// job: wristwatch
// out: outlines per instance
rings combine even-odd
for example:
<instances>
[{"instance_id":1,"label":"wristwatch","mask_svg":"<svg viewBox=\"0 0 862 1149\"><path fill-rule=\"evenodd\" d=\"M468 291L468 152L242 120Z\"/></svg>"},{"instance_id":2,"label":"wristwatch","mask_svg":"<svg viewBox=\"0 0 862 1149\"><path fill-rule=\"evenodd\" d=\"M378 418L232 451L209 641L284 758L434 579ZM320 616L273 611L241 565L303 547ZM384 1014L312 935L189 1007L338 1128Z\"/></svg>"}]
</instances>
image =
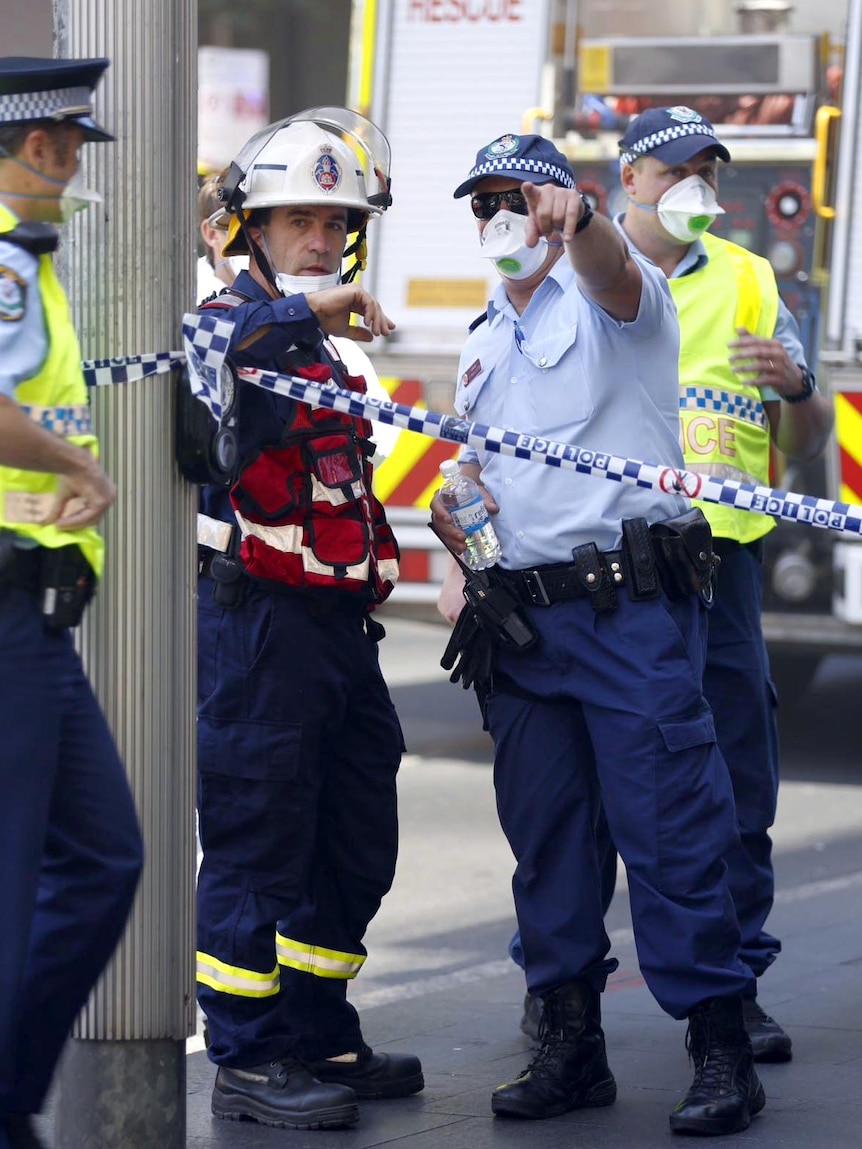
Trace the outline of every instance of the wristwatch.
<instances>
[{"instance_id":1,"label":"wristwatch","mask_svg":"<svg viewBox=\"0 0 862 1149\"><path fill-rule=\"evenodd\" d=\"M584 208L583 212L575 228L576 235L584 230L589 224L593 216L593 209L587 197L581 192L579 192Z\"/></svg>"},{"instance_id":2,"label":"wristwatch","mask_svg":"<svg viewBox=\"0 0 862 1149\"><path fill-rule=\"evenodd\" d=\"M816 380L814 374L805 366L798 364L802 374L802 390L798 393L791 395L781 395L785 402L792 404L804 402L808 400L816 390Z\"/></svg>"}]
</instances>

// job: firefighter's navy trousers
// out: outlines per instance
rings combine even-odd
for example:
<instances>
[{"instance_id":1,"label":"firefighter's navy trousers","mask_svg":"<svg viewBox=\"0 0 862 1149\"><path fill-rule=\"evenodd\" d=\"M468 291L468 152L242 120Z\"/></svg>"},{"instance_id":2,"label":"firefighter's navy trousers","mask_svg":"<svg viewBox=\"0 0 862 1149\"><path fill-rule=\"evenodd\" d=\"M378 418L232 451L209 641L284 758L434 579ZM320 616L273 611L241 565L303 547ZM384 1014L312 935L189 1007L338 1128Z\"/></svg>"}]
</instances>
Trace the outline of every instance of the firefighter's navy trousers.
<instances>
[{"instance_id":1,"label":"firefighter's navy trousers","mask_svg":"<svg viewBox=\"0 0 862 1149\"><path fill-rule=\"evenodd\" d=\"M110 732L83 671L69 631L45 629L36 592L7 586L0 588L0 921L0 1112L37 1112L41 1107L59 1054L74 1020L110 956L124 927L142 866L143 850L131 793Z\"/></svg>"},{"instance_id":2,"label":"firefighter's navy trousers","mask_svg":"<svg viewBox=\"0 0 862 1149\"><path fill-rule=\"evenodd\" d=\"M358 1050L363 1042L358 1018L345 993L364 959L363 935L393 879L397 849L396 776L403 748L400 726L378 664L377 648L359 604L343 594L324 592L316 598L288 590L271 591L249 581L243 603L225 610L214 602L210 578L199 582L198 812L203 858L198 881L198 1000L208 1020L211 1060L243 1069L288 1056L314 1060Z\"/></svg>"}]
</instances>

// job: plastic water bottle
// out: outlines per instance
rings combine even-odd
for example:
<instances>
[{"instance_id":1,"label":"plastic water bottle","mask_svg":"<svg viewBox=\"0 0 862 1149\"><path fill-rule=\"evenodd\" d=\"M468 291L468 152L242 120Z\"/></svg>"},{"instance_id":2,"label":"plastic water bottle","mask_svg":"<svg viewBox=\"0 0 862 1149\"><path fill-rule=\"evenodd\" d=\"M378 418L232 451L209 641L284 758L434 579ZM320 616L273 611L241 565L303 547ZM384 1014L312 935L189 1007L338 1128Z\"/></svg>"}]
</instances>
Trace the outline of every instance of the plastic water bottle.
<instances>
[{"instance_id":1,"label":"plastic water bottle","mask_svg":"<svg viewBox=\"0 0 862 1149\"><path fill-rule=\"evenodd\" d=\"M467 549L461 559L473 570L481 570L494 565L501 556L501 548L483 501L481 492L475 481L462 473L456 460L448 460L439 465L444 481L441 490L441 500L456 524L465 533Z\"/></svg>"}]
</instances>

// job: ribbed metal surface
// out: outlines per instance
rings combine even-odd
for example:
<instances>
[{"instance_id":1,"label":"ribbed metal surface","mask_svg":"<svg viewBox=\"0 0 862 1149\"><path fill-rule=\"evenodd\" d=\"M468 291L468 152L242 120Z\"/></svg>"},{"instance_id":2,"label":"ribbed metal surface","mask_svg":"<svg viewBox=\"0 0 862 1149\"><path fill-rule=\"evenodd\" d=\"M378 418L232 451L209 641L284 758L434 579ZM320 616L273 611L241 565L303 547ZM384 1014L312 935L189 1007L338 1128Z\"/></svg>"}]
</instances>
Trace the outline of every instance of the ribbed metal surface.
<instances>
[{"instance_id":1,"label":"ribbed metal surface","mask_svg":"<svg viewBox=\"0 0 862 1149\"><path fill-rule=\"evenodd\" d=\"M105 467L118 486L118 500L104 523L108 557L102 587L81 633L81 646L90 675L113 730L133 788L145 838L148 859L135 908L123 942L77 1024L77 1037L104 1039L183 1038L194 1030L193 929L194 843L194 491L180 479L173 461L172 380L167 375L129 385L100 388L92 399ZM117 136L117 143L85 146L83 168L89 185L102 191L106 205L79 215L67 229L59 264L86 359L177 348L181 314L193 303L197 16L195 0L54 0L56 55L75 57L106 56L113 61L98 91L96 118Z\"/></svg>"}]
</instances>

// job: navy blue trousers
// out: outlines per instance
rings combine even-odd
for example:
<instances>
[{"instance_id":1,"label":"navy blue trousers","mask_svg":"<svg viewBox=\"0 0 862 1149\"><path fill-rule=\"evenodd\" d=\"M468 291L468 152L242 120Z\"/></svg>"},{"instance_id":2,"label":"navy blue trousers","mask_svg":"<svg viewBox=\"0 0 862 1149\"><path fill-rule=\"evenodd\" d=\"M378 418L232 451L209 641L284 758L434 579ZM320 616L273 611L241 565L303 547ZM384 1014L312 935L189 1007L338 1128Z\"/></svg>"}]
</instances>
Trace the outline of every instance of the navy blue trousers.
<instances>
[{"instance_id":1,"label":"navy blue trousers","mask_svg":"<svg viewBox=\"0 0 862 1149\"><path fill-rule=\"evenodd\" d=\"M292 1055L314 1060L360 1049L362 1038L358 1016L346 997L347 979L278 963L276 934L322 953L365 955L363 936L393 878L397 851L396 777L403 748L401 729L378 664L377 648L359 612L311 608L305 598L289 591L270 593L253 585L239 609L223 610L212 601L211 580L199 581L199 825L203 856L198 885L198 957L227 971L246 971L214 985L198 979L198 1000L208 1020L212 1061L244 1068ZM263 996L248 995L249 973L260 979L277 971Z\"/></svg>"},{"instance_id":2,"label":"navy blue trousers","mask_svg":"<svg viewBox=\"0 0 862 1149\"><path fill-rule=\"evenodd\" d=\"M779 777L779 757L776 700L761 623L762 563L749 547L725 552L718 574L716 598L709 615L704 693L714 713L719 745L729 769L734 795L739 832L726 857L729 881L742 935L742 957L759 978L781 950L780 942L764 928L774 900L774 878L770 829L775 820Z\"/></svg>"},{"instance_id":3,"label":"navy blue trousers","mask_svg":"<svg viewBox=\"0 0 862 1149\"><path fill-rule=\"evenodd\" d=\"M640 966L652 994L671 1017L682 1018L707 998L752 992L752 970L739 958L740 934L724 861L738 838L729 776L716 742L713 718L700 687L706 650L706 613L697 599L633 603L622 595L617 611L596 614L585 599L531 610L542 641L528 654L499 653L486 717L495 745L495 782L500 822L517 859L513 888L529 992L539 996L566 982L583 979L600 992L614 967L603 922L602 859L595 831L599 803L603 804L610 832L625 863Z\"/></svg>"},{"instance_id":4,"label":"navy blue trousers","mask_svg":"<svg viewBox=\"0 0 862 1149\"><path fill-rule=\"evenodd\" d=\"M0 1111L37 1112L42 1106L57 1060L75 1018L107 962L125 926L142 866L143 848L129 785L108 727L85 676L69 632L44 629L36 595L21 589L0 589L0 779L0 923Z\"/></svg>"},{"instance_id":5,"label":"navy blue trousers","mask_svg":"<svg viewBox=\"0 0 862 1149\"><path fill-rule=\"evenodd\" d=\"M776 701L761 624L762 564L752 548L733 548L725 552L718 578L716 598L709 612L704 694L713 711L718 742L731 776L739 833L727 853L728 877L742 936L741 957L759 978L781 950L780 942L764 928L774 900L774 878L770 830L776 815L779 774L779 758ZM616 856L605 820L600 818L596 829L600 852L603 907L606 911L612 897ZM509 946L512 958L523 967L523 958L517 933Z\"/></svg>"}]
</instances>

